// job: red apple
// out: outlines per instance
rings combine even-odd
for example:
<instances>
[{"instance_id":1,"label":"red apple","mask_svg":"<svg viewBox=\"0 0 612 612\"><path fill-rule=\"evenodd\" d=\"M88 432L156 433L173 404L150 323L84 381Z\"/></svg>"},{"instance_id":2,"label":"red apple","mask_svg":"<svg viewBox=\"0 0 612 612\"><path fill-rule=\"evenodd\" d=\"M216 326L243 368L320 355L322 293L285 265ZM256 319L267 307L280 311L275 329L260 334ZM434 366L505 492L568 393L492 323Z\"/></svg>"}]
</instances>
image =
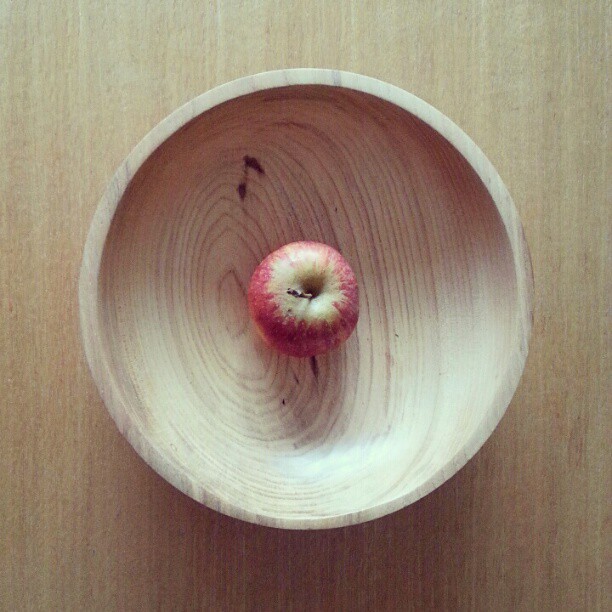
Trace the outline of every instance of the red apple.
<instances>
[{"instance_id":1,"label":"red apple","mask_svg":"<svg viewBox=\"0 0 612 612\"><path fill-rule=\"evenodd\" d=\"M302 241L288 244L268 255L258 266L252 276L248 291L248 301L250 314L260 334L269 345L282 353L296 357L306 357L320 354L335 348L349 337L357 322L359 309L357 284L355 276L349 265L339 252L325 244L309 241Z\"/></svg>"}]
</instances>

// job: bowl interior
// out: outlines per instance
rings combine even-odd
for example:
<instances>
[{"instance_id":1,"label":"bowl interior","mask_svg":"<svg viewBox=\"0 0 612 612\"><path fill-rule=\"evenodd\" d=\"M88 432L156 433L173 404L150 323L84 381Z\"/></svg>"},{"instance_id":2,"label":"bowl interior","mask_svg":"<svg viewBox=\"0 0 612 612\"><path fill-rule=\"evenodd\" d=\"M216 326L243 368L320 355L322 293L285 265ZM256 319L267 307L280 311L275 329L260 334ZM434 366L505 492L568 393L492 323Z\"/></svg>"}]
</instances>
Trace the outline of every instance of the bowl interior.
<instances>
[{"instance_id":1,"label":"bowl interior","mask_svg":"<svg viewBox=\"0 0 612 612\"><path fill-rule=\"evenodd\" d=\"M319 519L361 512L410 494L461 453L469 439L487 418L508 370L517 342L517 283L509 238L489 192L466 160L431 127L403 109L368 94L336 87L303 85L262 91L228 101L201 114L167 139L136 172L118 206L104 246L99 279L100 326L105 352L129 422L174 471L181 488L196 498L240 514L288 520ZM348 259L360 283L361 313L355 333L339 350L315 360L282 357L263 346L249 322L245 293L253 269L269 252L288 242L304 239L327 242Z\"/></svg>"}]
</instances>

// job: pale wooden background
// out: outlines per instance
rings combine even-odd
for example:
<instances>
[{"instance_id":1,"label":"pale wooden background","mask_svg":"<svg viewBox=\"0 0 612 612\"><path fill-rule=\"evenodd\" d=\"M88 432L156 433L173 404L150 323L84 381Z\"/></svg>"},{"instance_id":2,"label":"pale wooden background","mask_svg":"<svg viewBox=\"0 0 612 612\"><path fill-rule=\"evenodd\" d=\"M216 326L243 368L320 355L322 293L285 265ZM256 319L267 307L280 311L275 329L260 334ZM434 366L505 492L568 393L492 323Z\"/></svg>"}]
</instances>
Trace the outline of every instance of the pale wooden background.
<instances>
[{"instance_id":1,"label":"pale wooden background","mask_svg":"<svg viewBox=\"0 0 612 612\"><path fill-rule=\"evenodd\" d=\"M611 4L605 0L516 2L305 1L208 2L148 1L33 2L0 0L0 401L0 610L423 610L610 610L610 424L609 305L610 285L609 76ZM452 481L411 507L370 524L322 532L287 532L253 526L211 512L174 490L145 465L118 433L95 390L81 351L77 315L77 276L88 225L107 180L138 139L174 108L212 86L239 76L268 69L298 66L334 67L374 76L408 89L448 114L484 149L506 182L524 221L535 269L536 315L530 355L523 380L504 420L480 453Z\"/></svg>"}]
</instances>

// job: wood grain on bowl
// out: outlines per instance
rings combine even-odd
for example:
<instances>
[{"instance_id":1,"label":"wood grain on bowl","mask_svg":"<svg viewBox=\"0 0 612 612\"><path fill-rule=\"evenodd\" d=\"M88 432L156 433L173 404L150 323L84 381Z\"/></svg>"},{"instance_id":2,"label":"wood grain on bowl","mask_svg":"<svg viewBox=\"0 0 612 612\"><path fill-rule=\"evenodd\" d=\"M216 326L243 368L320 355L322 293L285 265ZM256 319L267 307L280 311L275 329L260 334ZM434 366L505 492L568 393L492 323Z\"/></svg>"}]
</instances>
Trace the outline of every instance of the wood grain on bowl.
<instances>
[{"instance_id":1,"label":"wood grain on bowl","mask_svg":"<svg viewBox=\"0 0 612 612\"><path fill-rule=\"evenodd\" d=\"M85 347L94 378L117 425L147 462L182 491L213 508L253 522L297 529L336 526L373 519L415 501L455 473L480 447L503 415L523 369L531 323L532 281L527 250L515 208L495 170L469 138L438 111L402 90L358 75L321 70L287 70L245 78L209 92L174 113L148 135L120 167L98 209L87 242L80 283L81 316ZM312 360L286 358L264 347L250 323L245 293L253 270L266 255L287 242L310 239L334 246L350 263L359 281L361 314L355 333L339 350Z\"/></svg>"}]
</instances>

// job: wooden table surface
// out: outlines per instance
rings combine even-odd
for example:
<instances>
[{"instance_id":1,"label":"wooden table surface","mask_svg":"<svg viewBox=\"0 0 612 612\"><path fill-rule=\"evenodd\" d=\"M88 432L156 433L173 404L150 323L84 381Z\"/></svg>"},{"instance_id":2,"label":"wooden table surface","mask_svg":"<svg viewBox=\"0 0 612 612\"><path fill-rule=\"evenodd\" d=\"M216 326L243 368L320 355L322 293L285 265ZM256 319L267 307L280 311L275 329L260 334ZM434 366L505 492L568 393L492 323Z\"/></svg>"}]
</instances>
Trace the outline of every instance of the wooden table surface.
<instances>
[{"instance_id":1,"label":"wooden table surface","mask_svg":"<svg viewBox=\"0 0 612 612\"><path fill-rule=\"evenodd\" d=\"M610 272L609 91L611 3L605 1L463 2L226 0L222 2L134 1L31 2L0 0L0 376L0 610L603 610L612 607L610 572L610 391L609 338ZM116 166L151 127L182 103L213 86L239 76L270 69L296 66L334 67L378 77L415 93L448 115L480 145L504 178L521 215L532 254L536 285L534 334L524 376L505 418L478 455L453 479L414 505L385 518L355 527L315 532L294 532L258 527L211 512L172 488L145 465L114 427L88 373L79 337L77 280L84 240L97 203Z\"/></svg>"}]
</instances>

